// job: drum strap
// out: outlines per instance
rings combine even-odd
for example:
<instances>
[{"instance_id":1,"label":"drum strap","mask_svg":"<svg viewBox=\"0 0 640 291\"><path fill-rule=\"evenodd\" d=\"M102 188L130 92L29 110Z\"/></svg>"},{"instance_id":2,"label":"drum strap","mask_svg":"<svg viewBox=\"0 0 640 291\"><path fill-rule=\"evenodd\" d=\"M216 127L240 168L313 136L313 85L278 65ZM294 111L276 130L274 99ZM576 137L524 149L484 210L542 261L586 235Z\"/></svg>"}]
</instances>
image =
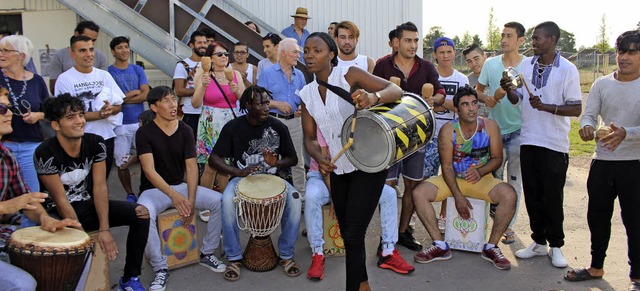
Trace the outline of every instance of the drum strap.
<instances>
[{"instance_id":1,"label":"drum strap","mask_svg":"<svg viewBox=\"0 0 640 291\"><path fill-rule=\"evenodd\" d=\"M317 79L317 83L321 86L323 86L349 103L355 106L355 103L354 103L350 93L342 88L329 84L328 83L321 80Z\"/></svg>"}]
</instances>

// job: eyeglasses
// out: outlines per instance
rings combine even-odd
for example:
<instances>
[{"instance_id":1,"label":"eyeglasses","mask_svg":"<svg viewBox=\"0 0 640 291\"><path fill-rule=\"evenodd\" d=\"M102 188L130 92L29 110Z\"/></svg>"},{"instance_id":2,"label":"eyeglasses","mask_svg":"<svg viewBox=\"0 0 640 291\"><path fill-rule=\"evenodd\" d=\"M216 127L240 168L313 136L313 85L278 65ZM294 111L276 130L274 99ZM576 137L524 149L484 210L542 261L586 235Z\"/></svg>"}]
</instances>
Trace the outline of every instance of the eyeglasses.
<instances>
[{"instance_id":1,"label":"eyeglasses","mask_svg":"<svg viewBox=\"0 0 640 291\"><path fill-rule=\"evenodd\" d=\"M14 52L19 53L19 51L17 50L4 49L0 49L0 54L4 55L5 54L6 54L10 52Z\"/></svg>"},{"instance_id":2,"label":"eyeglasses","mask_svg":"<svg viewBox=\"0 0 640 291\"><path fill-rule=\"evenodd\" d=\"M244 55L248 53L247 51L234 51L234 54L239 55Z\"/></svg>"},{"instance_id":3,"label":"eyeglasses","mask_svg":"<svg viewBox=\"0 0 640 291\"><path fill-rule=\"evenodd\" d=\"M6 112L13 112L13 106L9 104L1 104L0 102L0 115L4 115L8 113Z\"/></svg>"},{"instance_id":4,"label":"eyeglasses","mask_svg":"<svg viewBox=\"0 0 640 291\"><path fill-rule=\"evenodd\" d=\"M212 55L214 55L218 57L222 57L223 56L228 57L229 55L229 53L227 52L217 52Z\"/></svg>"}]
</instances>

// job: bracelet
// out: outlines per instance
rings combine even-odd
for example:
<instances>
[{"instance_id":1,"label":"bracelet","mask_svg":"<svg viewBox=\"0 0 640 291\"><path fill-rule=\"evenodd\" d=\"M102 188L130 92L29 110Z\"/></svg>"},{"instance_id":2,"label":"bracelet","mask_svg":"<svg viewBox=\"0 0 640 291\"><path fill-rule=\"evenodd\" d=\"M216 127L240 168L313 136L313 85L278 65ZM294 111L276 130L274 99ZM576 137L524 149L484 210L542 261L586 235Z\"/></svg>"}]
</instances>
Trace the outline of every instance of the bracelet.
<instances>
[{"instance_id":1,"label":"bracelet","mask_svg":"<svg viewBox=\"0 0 640 291\"><path fill-rule=\"evenodd\" d=\"M374 94L377 98L377 100L375 104L374 105L380 104L379 103L381 99L381 94L380 96L379 92L374 92Z\"/></svg>"},{"instance_id":2,"label":"bracelet","mask_svg":"<svg viewBox=\"0 0 640 291\"><path fill-rule=\"evenodd\" d=\"M109 229L99 229L98 232L109 231Z\"/></svg>"},{"instance_id":3,"label":"bracelet","mask_svg":"<svg viewBox=\"0 0 640 291\"><path fill-rule=\"evenodd\" d=\"M557 114L558 106L559 105L555 105L555 109L553 114L556 115Z\"/></svg>"}]
</instances>

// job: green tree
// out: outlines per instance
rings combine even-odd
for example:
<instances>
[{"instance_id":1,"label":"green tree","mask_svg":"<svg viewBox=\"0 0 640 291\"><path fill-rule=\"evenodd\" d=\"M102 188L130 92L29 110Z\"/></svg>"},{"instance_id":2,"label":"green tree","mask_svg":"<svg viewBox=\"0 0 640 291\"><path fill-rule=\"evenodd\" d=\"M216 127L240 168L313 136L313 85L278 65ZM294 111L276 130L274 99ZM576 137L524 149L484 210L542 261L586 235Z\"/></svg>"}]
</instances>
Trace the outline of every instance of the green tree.
<instances>
[{"instance_id":1,"label":"green tree","mask_svg":"<svg viewBox=\"0 0 640 291\"><path fill-rule=\"evenodd\" d=\"M601 23L599 31L597 38L596 50L602 53L608 52L611 48L609 44L609 40L607 34L607 28L605 14L603 14L601 19Z\"/></svg>"},{"instance_id":2,"label":"green tree","mask_svg":"<svg viewBox=\"0 0 640 291\"><path fill-rule=\"evenodd\" d=\"M456 48L459 48L464 46L459 36L456 35L456 36L452 38L452 42L453 41Z\"/></svg>"},{"instance_id":3,"label":"green tree","mask_svg":"<svg viewBox=\"0 0 640 291\"><path fill-rule=\"evenodd\" d=\"M560 38L557 44L557 49L564 52L576 52L576 46L575 35L560 28ZM531 41L531 36L534 28L531 28L526 31L525 36L525 41L522 47L525 50L532 48Z\"/></svg>"},{"instance_id":4,"label":"green tree","mask_svg":"<svg viewBox=\"0 0 640 291\"><path fill-rule=\"evenodd\" d=\"M427 33L423 39L423 53L425 57L433 52L433 44L437 38L438 38L445 35L445 33L442 28L443 27L438 26L434 26L430 28L428 33Z\"/></svg>"},{"instance_id":5,"label":"green tree","mask_svg":"<svg viewBox=\"0 0 640 291\"><path fill-rule=\"evenodd\" d=\"M483 47L483 45L482 41L477 33L476 35L474 35L472 39L472 43L476 43L478 46Z\"/></svg>"},{"instance_id":6,"label":"green tree","mask_svg":"<svg viewBox=\"0 0 640 291\"><path fill-rule=\"evenodd\" d=\"M496 50L500 48L500 32L498 27L496 23L498 21L497 20L494 16L494 11L493 7L491 7L489 16L489 20L487 32L487 47L485 47L489 50Z\"/></svg>"}]
</instances>

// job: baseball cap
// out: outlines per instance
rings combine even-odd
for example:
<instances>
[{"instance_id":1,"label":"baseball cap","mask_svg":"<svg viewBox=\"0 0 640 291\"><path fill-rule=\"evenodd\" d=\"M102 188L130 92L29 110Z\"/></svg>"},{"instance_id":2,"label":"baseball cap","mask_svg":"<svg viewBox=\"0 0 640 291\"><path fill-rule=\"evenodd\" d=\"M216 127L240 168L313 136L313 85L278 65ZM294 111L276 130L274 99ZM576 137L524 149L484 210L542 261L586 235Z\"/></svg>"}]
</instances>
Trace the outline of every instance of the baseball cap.
<instances>
[{"instance_id":1,"label":"baseball cap","mask_svg":"<svg viewBox=\"0 0 640 291\"><path fill-rule=\"evenodd\" d=\"M446 37L440 37L434 41L433 50L436 51L439 47L444 46L450 46L455 49L455 47L454 43L450 38Z\"/></svg>"}]
</instances>

